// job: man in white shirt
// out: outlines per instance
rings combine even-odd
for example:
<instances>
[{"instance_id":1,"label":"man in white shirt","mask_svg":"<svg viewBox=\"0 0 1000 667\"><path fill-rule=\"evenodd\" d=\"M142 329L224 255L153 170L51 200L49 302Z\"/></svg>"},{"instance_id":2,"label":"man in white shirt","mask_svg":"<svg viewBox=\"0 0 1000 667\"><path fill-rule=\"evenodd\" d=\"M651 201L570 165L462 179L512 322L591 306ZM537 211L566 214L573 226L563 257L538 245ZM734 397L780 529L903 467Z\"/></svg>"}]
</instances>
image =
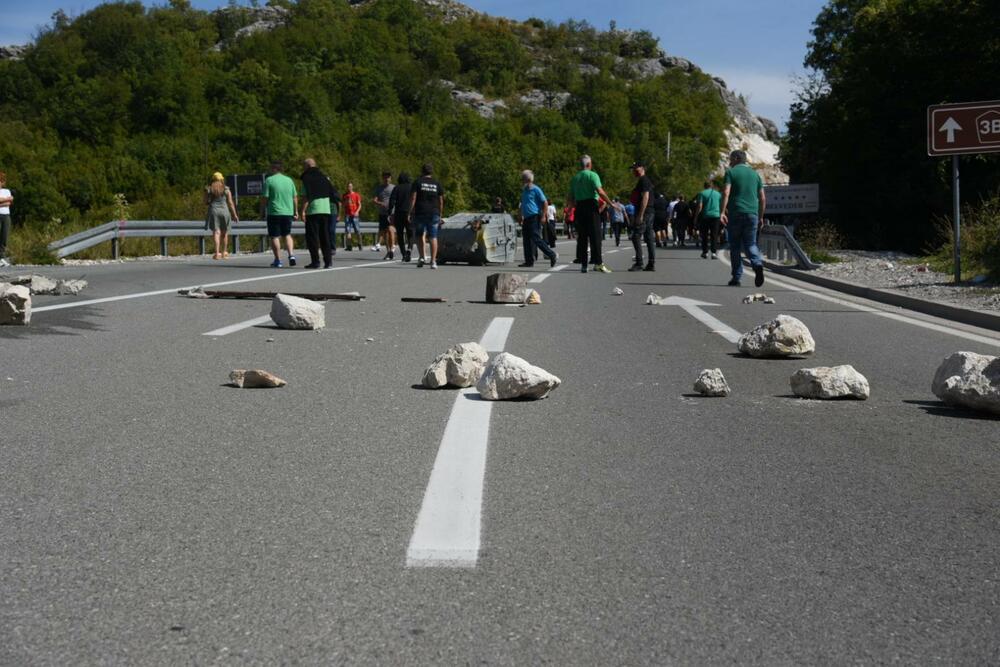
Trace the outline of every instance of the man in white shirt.
<instances>
[{"instance_id":1,"label":"man in white shirt","mask_svg":"<svg viewBox=\"0 0 1000 667\"><path fill-rule=\"evenodd\" d=\"M545 234L546 242L551 248L555 249L556 243L557 210L551 200L548 199L546 209L546 223L544 232Z\"/></svg>"},{"instance_id":2,"label":"man in white shirt","mask_svg":"<svg viewBox=\"0 0 1000 667\"><path fill-rule=\"evenodd\" d=\"M6 174L0 170L0 266L8 266L10 262L6 259L7 255L7 248L11 231L11 222L10 207L13 202L13 198L10 190L6 188Z\"/></svg>"}]
</instances>

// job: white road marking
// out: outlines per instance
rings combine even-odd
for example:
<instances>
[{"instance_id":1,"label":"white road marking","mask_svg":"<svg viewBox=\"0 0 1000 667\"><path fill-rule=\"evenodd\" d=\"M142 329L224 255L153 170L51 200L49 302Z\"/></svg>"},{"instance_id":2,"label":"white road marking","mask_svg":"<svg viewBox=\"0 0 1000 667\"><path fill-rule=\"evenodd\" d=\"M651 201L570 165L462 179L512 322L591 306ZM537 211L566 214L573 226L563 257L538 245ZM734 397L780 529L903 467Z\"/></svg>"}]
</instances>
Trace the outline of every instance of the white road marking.
<instances>
[{"instance_id":1,"label":"white road marking","mask_svg":"<svg viewBox=\"0 0 1000 667\"><path fill-rule=\"evenodd\" d=\"M1000 347L1000 340L953 328L913 318L846 300L801 287L775 279L769 276L765 284L770 283L823 300L871 314L938 332L993 346ZM727 267L731 266L728 256L724 259L720 252L719 261L724 263Z\"/></svg>"},{"instance_id":2,"label":"white road marking","mask_svg":"<svg viewBox=\"0 0 1000 667\"><path fill-rule=\"evenodd\" d=\"M438 452L407 551L406 567L474 568L477 564L480 546L483 486L489 437L490 420L493 402L481 399L474 387L460 390L456 398ZM502 350L514 318L494 318L479 343L492 351Z\"/></svg>"},{"instance_id":3,"label":"white road marking","mask_svg":"<svg viewBox=\"0 0 1000 667\"><path fill-rule=\"evenodd\" d=\"M540 283L547 279L551 275L548 273L543 273L535 276L528 281L530 283Z\"/></svg>"},{"instance_id":4,"label":"white road marking","mask_svg":"<svg viewBox=\"0 0 1000 667\"><path fill-rule=\"evenodd\" d=\"M481 339L480 344L489 352L502 352L514 320L512 317L496 317L490 324Z\"/></svg>"},{"instance_id":5,"label":"white road marking","mask_svg":"<svg viewBox=\"0 0 1000 667\"><path fill-rule=\"evenodd\" d=\"M255 326L268 323L272 321L270 315L266 315L217 329L203 334L205 336L223 336Z\"/></svg>"},{"instance_id":6,"label":"white road marking","mask_svg":"<svg viewBox=\"0 0 1000 667\"><path fill-rule=\"evenodd\" d=\"M128 294L52 305L33 308L33 313L82 307L92 305L170 294L175 294L180 290L202 287L207 288L269 280L275 280L304 275L314 275L327 272L347 270L356 268L391 265L391 263L380 261L325 269L305 270L290 272L286 271L257 277L218 282L184 286L146 292Z\"/></svg>"},{"instance_id":7,"label":"white road marking","mask_svg":"<svg viewBox=\"0 0 1000 667\"><path fill-rule=\"evenodd\" d=\"M605 254L613 254L617 253L621 251L620 247L619 249L610 250L604 253Z\"/></svg>"},{"instance_id":8,"label":"white road marking","mask_svg":"<svg viewBox=\"0 0 1000 667\"><path fill-rule=\"evenodd\" d=\"M553 267L549 268L549 272L556 272L561 271L565 269L570 265L567 264L560 264Z\"/></svg>"},{"instance_id":9,"label":"white road marking","mask_svg":"<svg viewBox=\"0 0 1000 667\"><path fill-rule=\"evenodd\" d=\"M684 311L710 328L712 333L718 334L731 343L736 343L743 334L703 310L700 306L716 306L720 304L707 303L681 297L672 296L662 300L659 305L672 305L681 307Z\"/></svg>"}]
</instances>

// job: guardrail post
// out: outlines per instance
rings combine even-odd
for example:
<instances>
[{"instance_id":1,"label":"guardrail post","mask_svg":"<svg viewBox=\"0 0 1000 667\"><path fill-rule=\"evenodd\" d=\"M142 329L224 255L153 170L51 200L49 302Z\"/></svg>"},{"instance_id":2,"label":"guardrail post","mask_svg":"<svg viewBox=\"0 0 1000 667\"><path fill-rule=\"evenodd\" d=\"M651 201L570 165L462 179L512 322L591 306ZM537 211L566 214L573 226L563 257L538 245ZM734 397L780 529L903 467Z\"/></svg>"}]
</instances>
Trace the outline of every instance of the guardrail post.
<instances>
[{"instance_id":1,"label":"guardrail post","mask_svg":"<svg viewBox=\"0 0 1000 667\"><path fill-rule=\"evenodd\" d=\"M111 252L113 260L117 260L120 258L119 241L118 237L111 238Z\"/></svg>"},{"instance_id":2,"label":"guardrail post","mask_svg":"<svg viewBox=\"0 0 1000 667\"><path fill-rule=\"evenodd\" d=\"M240 235L237 234L232 236L233 242L233 254L238 254L240 251Z\"/></svg>"},{"instance_id":3,"label":"guardrail post","mask_svg":"<svg viewBox=\"0 0 1000 667\"><path fill-rule=\"evenodd\" d=\"M200 236L198 240L199 242L199 254L202 255L206 254L205 240L205 236Z\"/></svg>"},{"instance_id":4,"label":"guardrail post","mask_svg":"<svg viewBox=\"0 0 1000 667\"><path fill-rule=\"evenodd\" d=\"M160 237L160 254L163 256L167 256L168 252L167 241L167 237Z\"/></svg>"},{"instance_id":5,"label":"guardrail post","mask_svg":"<svg viewBox=\"0 0 1000 667\"><path fill-rule=\"evenodd\" d=\"M261 253L265 253L266 251L266 239L265 235L260 237L259 246L259 252Z\"/></svg>"}]
</instances>

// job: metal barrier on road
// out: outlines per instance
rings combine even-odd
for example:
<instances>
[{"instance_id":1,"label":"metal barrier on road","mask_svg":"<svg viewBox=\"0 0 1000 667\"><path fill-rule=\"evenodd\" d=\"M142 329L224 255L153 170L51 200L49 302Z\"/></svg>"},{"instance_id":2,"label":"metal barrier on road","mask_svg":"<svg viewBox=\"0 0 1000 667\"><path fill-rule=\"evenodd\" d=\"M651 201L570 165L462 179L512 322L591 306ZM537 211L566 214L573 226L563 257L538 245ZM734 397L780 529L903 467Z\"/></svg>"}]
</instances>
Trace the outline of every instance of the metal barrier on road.
<instances>
[{"instance_id":1,"label":"metal barrier on road","mask_svg":"<svg viewBox=\"0 0 1000 667\"><path fill-rule=\"evenodd\" d=\"M810 270L818 268L820 265L813 262L797 242L789 229L783 225L764 225L758 232L758 246L763 254L767 259L789 265L792 261L800 268Z\"/></svg>"}]
</instances>

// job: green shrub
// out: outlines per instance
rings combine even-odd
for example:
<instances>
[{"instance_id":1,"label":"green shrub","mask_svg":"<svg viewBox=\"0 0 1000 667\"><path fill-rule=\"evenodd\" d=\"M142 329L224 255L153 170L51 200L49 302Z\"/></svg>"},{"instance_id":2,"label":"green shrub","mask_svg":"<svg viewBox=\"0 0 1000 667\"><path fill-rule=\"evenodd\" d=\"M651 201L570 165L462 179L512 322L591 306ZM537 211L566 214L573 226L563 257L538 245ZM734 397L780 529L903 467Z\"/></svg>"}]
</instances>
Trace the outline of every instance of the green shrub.
<instances>
[{"instance_id":1,"label":"green shrub","mask_svg":"<svg viewBox=\"0 0 1000 667\"><path fill-rule=\"evenodd\" d=\"M1000 282L1000 189L977 203L963 206L961 212L961 244L962 278L967 280L983 274L994 282ZM954 272L954 237L951 217L940 217L935 220L940 235L948 240L931 257L929 263L935 270L950 274Z\"/></svg>"}]
</instances>

